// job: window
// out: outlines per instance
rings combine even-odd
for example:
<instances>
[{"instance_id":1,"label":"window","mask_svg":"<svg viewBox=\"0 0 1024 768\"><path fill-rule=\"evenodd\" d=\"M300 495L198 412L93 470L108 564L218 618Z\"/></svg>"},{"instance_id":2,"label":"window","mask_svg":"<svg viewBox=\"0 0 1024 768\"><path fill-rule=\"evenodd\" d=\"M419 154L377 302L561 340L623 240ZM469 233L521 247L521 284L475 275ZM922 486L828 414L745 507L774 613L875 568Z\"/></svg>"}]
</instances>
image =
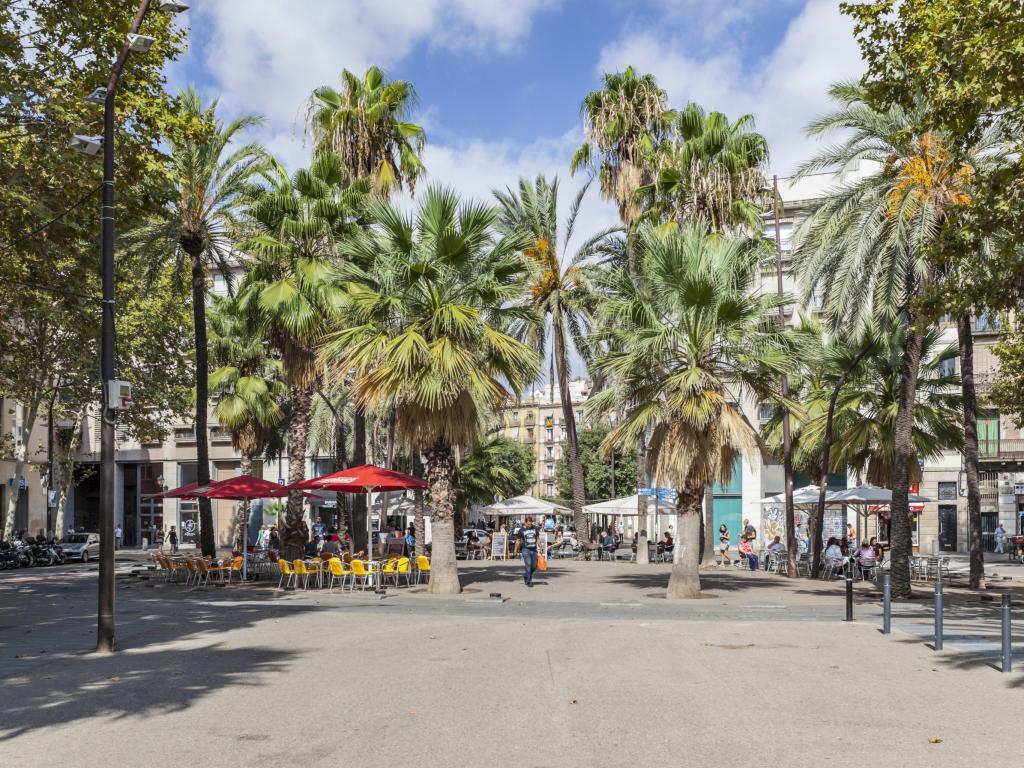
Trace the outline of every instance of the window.
<instances>
[{"instance_id":1,"label":"window","mask_svg":"<svg viewBox=\"0 0 1024 768\"><path fill-rule=\"evenodd\" d=\"M583 410L577 410L576 413L576 420L577 424L582 424L583 420L584 413Z\"/></svg>"},{"instance_id":2,"label":"window","mask_svg":"<svg viewBox=\"0 0 1024 768\"><path fill-rule=\"evenodd\" d=\"M815 287L812 296L812 307L816 310L821 310L825 307L826 295L824 288L820 285Z\"/></svg>"},{"instance_id":3,"label":"window","mask_svg":"<svg viewBox=\"0 0 1024 768\"><path fill-rule=\"evenodd\" d=\"M546 449L546 458L551 459L555 458L554 457L554 450L552 446L547 446Z\"/></svg>"},{"instance_id":4,"label":"window","mask_svg":"<svg viewBox=\"0 0 1024 768\"><path fill-rule=\"evenodd\" d=\"M226 296L228 293L228 285L224 275L216 271L213 275L213 294L220 296Z\"/></svg>"},{"instance_id":5,"label":"window","mask_svg":"<svg viewBox=\"0 0 1024 768\"><path fill-rule=\"evenodd\" d=\"M553 441L554 437L554 431L552 428L548 428L547 430L546 428L546 439L549 441Z\"/></svg>"},{"instance_id":6,"label":"window","mask_svg":"<svg viewBox=\"0 0 1024 768\"><path fill-rule=\"evenodd\" d=\"M514 424L518 424L519 420L519 412L517 411L513 411L511 417L512 423Z\"/></svg>"},{"instance_id":7,"label":"window","mask_svg":"<svg viewBox=\"0 0 1024 768\"><path fill-rule=\"evenodd\" d=\"M955 375L956 371L956 357L951 357L940 361L937 370L938 377L947 377Z\"/></svg>"},{"instance_id":8,"label":"window","mask_svg":"<svg viewBox=\"0 0 1024 768\"><path fill-rule=\"evenodd\" d=\"M998 455L999 447L999 420L996 416L995 418L978 418L978 427L979 453L983 457L993 457Z\"/></svg>"},{"instance_id":9,"label":"window","mask_svg":"<svg viewBox=\"0 0 1024 768\"><path fill-rule=\"evenodd\" d=\"M975 318L975 332L994 332L1001 329L1001 321L999 317L990 315L984 313Z\"/></svg>"},{"instance_id":10,"label":"window","mask_svg":"<svg viewBox=\"0 0 1024 768\"><path fill-rule=\"evenodd\" d=\"M534 431L532 427L528 428L527 429L527 439L529 442L533 442L534 438Z\"/></svg>"},{"instance_id":11,"label":"window","mask_svg":"<svg viewBox=\"0 0 1024 768\"><path fill-rule=\"evenodd\" d=\"M516 426L512 428L511 433L512 439L518 441L520 436L520 427Z\"/></svg>"},{"instance_id":12,"label":"window","mask_svg":"<svg viewBox=\"0 0 1024 768\"><path fill-rule=\"evenodd\" d=\"M951 500L955 501L957 498L957 482L938 482L938 500Z\"/></svg>"},{"instance_id":13,"label":"window","mask_svg":"<svg viewBox=\"0 0 1024 768\"><path fill-rule=\"evenodd\" d=\"M546 477L554 477L554 464L549 461L546 465Z\"/></svg>"},{"instance_id":14,"label":"window","mask_svg":"<svg viewBox=\"0 0 1024 768\"><path fill-rule=\"evenodd\" d=\"M761 422L768 421L774 416L774 406L770 404L762 404L759 405L758 417Z\"/></svg>"},{"instance_id":15,"label":"window","mask_svg":"<svg viewBox=\"0 0 1024 768\"><path fill-rule=\"evenodd\" d=\"M546 486L546 494L549 498L554 496L554 484L551 482L547 482L545 488Z\"/></svg>"}]
</instances>

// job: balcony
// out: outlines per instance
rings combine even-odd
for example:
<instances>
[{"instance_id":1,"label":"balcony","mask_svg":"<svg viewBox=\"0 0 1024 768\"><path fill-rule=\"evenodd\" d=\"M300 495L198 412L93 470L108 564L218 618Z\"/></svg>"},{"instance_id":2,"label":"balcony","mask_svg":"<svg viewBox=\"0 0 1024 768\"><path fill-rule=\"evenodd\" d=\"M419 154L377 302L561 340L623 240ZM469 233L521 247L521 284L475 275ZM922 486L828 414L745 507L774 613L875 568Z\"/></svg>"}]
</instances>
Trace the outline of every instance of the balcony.
<instances>
[{"instance_id":1,"label":"balcony","mask_svg":"<svg viewBox=\"0 0 1024 768\"><path fill-rule=\"evenodd\" d=\"M196 435L194 427L174 428L174 440L176 444L194 444L196 441Z\"/></svg>"},{"instance_id":2,"label":"balcony","mask_svg":"<svg viewBox=\"0 0 1024 768\"><path fill-rule=\"evenodd\" d=\"M231 443L231 432L218 426L210 427L210 439L213 444L220 444Z\"/></svg>"},{"instance_id":3,"label":"balcony","mask_svg":"<svg viewBox=\"0 0 1024 768\"><path fill-rule=\"evenodd\" d=\"M1010 439L983 439L979 441L979 461L986 464L999 463L1024 463L1024 438L1014 438Z\"/></svg>"}]
</instances>

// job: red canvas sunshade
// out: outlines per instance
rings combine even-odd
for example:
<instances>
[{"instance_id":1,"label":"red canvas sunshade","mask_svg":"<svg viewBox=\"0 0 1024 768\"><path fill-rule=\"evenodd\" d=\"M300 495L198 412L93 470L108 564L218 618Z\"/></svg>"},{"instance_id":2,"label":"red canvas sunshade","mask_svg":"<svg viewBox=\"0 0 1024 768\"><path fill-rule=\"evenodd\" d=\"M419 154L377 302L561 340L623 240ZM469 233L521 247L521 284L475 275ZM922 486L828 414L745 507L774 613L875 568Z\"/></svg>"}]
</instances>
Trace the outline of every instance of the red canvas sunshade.
<instances>
[{"instance_id":1,"label":"red canvas sunshade","mask_svg":"<svg viewBox=\"0 0 1024 768\"><path fill-rule=\"evenodd\" d=\"M194 496L215 499L242 500L288 496L289 492L288 488L279 484L251 475L240 475L229 479L213 482L201 488L194 488Z\"/></svg>"},{"instance_id":2,"label":"red canvas sunshade","mask_svg":"<svg viewBox=\"0 0 1024 768\"><path fill-rule=\"evenodd\" d=\"M424 480L399 472L372 465L362 465L317 478L311 478L288 486L289 490L319 489L347 493L360 493L394 491L414 489L426 489L427 485Z\"/></svg>"},{"instance_id":3,"label":"red canvas sunshade","mask_svg":"<svg viewBox=\"0 0 1024 768\"><path fill-rule=\"evenodd\" d=\"M193 499L197 498L194 492L201 486L198 482L192 482L174 489L168 490L158 494L154 494L152 498L164 498ZM211 487L215 483L210 483L207 487Z\"/></svg>"}]
</instances>

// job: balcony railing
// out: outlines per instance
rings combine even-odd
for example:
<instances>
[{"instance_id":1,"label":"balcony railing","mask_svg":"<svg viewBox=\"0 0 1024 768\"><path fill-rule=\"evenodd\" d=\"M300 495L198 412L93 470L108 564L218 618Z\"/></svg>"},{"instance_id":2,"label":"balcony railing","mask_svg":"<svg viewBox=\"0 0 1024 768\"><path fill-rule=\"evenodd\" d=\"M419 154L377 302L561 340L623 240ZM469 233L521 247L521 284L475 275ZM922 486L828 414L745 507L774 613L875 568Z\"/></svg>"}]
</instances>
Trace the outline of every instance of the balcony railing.
<instances>
[{"instance_id":1,"label":"balcony railing","mask_svg":"<svg viewBox=\"0 0 1024 768\"><path fill-rule=\"evenodd\" d=\"M1024 459L1024 439L979 439L979 459L984 460L1011 459Z\"/></svg>"}]
</instances>

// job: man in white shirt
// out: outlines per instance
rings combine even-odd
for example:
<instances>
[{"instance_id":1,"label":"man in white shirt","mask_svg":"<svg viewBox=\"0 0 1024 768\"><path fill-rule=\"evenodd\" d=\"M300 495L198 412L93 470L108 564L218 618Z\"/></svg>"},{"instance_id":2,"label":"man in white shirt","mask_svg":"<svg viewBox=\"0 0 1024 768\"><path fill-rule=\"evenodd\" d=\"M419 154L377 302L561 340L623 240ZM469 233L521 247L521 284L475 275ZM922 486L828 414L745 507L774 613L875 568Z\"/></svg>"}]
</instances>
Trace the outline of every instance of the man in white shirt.
<instances>
[{"instance_id":1,"label":"man in white shirt","mask_svg":"<svg viewBox=\"0 0 1024 768\"><path fill-rule=\"evenodd\" d=\"M995 553L1001 554L1004 553L1004 543L1005 545L1006 531L1000 522L994 532L995 544Z\"/></svg>"}]
</instances>

